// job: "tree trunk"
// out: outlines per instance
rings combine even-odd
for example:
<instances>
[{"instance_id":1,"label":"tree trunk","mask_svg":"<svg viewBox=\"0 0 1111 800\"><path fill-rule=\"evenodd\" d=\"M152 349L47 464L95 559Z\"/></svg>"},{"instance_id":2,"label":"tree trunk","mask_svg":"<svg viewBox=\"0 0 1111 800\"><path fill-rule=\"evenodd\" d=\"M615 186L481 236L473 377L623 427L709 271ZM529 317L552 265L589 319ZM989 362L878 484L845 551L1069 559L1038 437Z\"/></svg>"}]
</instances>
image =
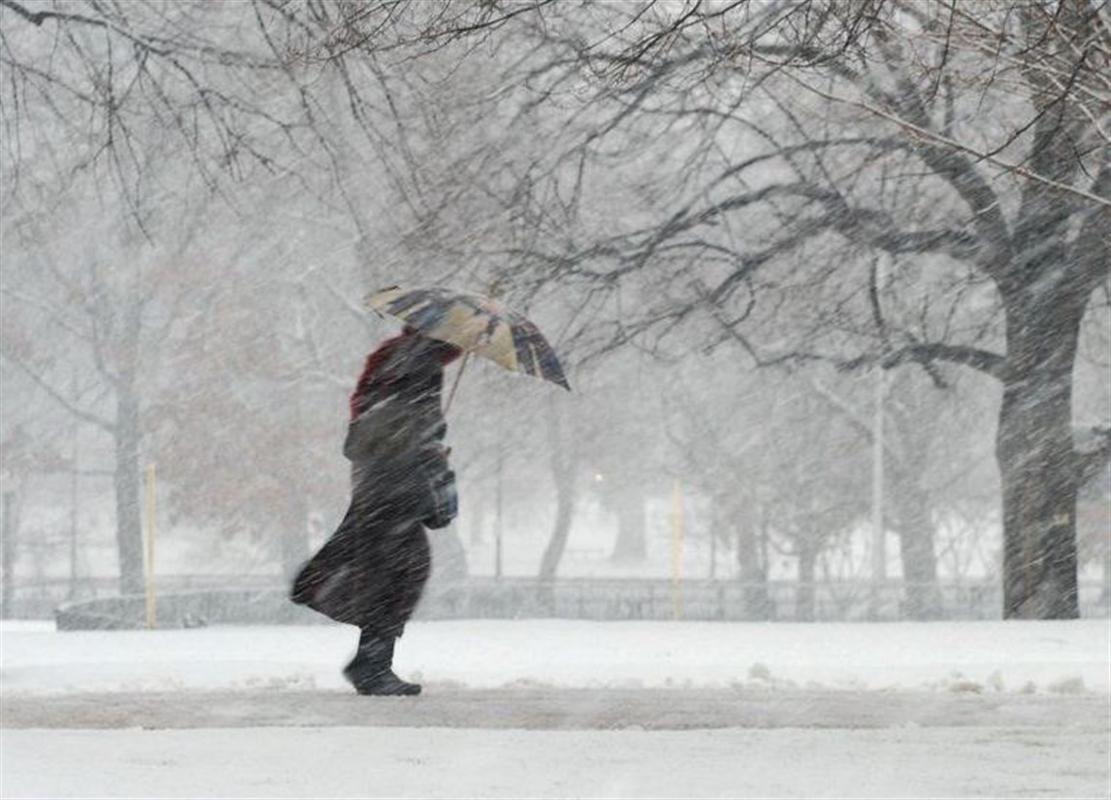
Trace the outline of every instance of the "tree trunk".
<instances>
[{"instance_id":1,"label":"tree trunk","mask_svg":"<svg viewBox=\"0 0 1111 800\"><path fill-rule=\"evenodd\" d=\"M898 529L902 570L905 592L905 614L913 619L934 619L940 616L941 610L940 594L937 582L937 561L934 544L935 532L928 495L916 487L900 487L899 494L900 523Z\"/></svg>"},{"instance_id":2,"label":"tree trunk","mask_svg":"<svg viewBox=\"0 0 1111 800\"><path fill-rule=\"evenodd\" d=\"M542 582L549 582L554 580L567 543L575 502L574 476L572 471L567 469L559 469L555 477L557 502L556 515L550 539L542 557L539 573L539 577Z\"/></svg>"},{"instance_id":3,"label":"tree trunk","mask_svg":"<svg viewBox=\"0 0 1111 800\"><path fill-rule=\"evenodd\" d=\"M567 442L562 438L559 414L553 403L549 416L549 436L550 462L557 501L556 515L550 539L542 557L538 576L542 592L546 592L555 578L569 535L576 497L575 484L575 460L573 443Z\"/></svg>"},{"instance_id":4,"label":"tree trunk","mask_svg":"<svg viewBox=\"0 0 1111 800\"><path fill-rule=\"evenodd\" d=\"M643 493L638 486L622 486L617 488L613 499L616 503L615 511L618 523L618 532L611 560L620 563L636 563L644 561L646 557L646 523L647 517Z\"/></svg>"},{"instance_id":5,"label":"tree trunk","mask_svg":"<svg viewBox=\"0 0 1111 800\"><path fill-rule=\"evenodd\" d=\"M798 581L796 589L796 620L801 621L812 621L815 616L815 568L817 557L817 550L808 547L804 547L799 549L798 558Z\"/></svg>"},{"instance_id":6,"label":"tree trunk","mask_svg":"<svg viewBox=\"0 0 1111 800\"><path fill-rule=\"evenodd\" d=\"M140 504L140 472L139 457L140 439L139 400L131 382L122 381L117 390L117 409L115 433L115 450L114 483L116 506L116 530L120 587L121 594L141 594L144 590L144 575L143 534Z\"/></svg>"},{"instance_id":7,"label":"tree trunk","mask_svg":"<svg viewBox=\"0 0 1111 800\"><path fill-rule=\"evenodd\" d=\"M1042 299L1035 301L1025 299L1007 304L1007 362L1003 376L1003 395L997 432L996 453L1002 481L1004 554L1003 565L1004 618L1067 619L1078 617L1076 515L1078 480L1072 430L1072 374L1083 304L1068 300Z\"/></svg>"},{"instance_id":8,"label":"tree trunk","mask_svg":"<svg viewBox=\"0 0 1111 800\"><path fill-rule=\"evenodd\" d=\"M739 578L742 585L742 601L744 618L754 620L764 620L769 618L770 606L765 565L759 555L756 538L751 526L743 524L737 529L736 537Z\"/></svg>"}]
</instances>

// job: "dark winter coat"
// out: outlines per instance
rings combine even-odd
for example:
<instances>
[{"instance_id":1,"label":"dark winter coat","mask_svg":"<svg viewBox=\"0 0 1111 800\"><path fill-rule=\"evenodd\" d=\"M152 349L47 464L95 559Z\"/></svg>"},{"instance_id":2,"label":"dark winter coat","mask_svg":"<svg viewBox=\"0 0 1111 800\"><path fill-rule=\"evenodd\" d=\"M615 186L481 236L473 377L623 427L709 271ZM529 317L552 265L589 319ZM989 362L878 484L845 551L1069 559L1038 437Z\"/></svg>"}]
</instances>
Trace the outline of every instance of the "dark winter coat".
<instances>
[{"instance_id":1,"label":"dark winter coat","mask_svg":"<svg viewBox=\"0 0 1111 800\"><path fill-rule=\"evenodd\" d=\"M440 407L442 365L424 362L376 398L350 422L343 453L352 463L352 500L342 523L321 550L307 563L295 580L291 598L337 621L372 629L379 637L399 636L417 603L430 572L430 551L425 528L445 527L457 513L454 479L443 442L446 426Z\"/></svg>"}]
</instances>

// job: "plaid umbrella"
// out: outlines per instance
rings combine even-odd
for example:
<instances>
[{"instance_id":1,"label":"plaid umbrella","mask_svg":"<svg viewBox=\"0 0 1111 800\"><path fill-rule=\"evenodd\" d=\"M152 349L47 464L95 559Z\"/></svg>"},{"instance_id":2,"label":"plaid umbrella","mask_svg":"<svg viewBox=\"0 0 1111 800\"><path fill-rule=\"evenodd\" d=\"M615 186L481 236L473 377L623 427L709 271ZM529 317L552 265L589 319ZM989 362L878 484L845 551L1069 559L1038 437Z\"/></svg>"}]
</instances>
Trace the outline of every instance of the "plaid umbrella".
<instances>
[{"instance_id":1,"label":"plaid umbrella","mask_svg":"<svg viewBox=\"0 0 1111 800\"><path fill-rule=\"evenodd\" d=\"M535 376L571 390L556 354L534 323L496 300L480 294L438 287L404 289L395 286L367 295L366 304L374 311L400 319L426 336L453 344L464 350L467 355L474 354L492 360L507 369Z\"/></svg>"}]
</instances>

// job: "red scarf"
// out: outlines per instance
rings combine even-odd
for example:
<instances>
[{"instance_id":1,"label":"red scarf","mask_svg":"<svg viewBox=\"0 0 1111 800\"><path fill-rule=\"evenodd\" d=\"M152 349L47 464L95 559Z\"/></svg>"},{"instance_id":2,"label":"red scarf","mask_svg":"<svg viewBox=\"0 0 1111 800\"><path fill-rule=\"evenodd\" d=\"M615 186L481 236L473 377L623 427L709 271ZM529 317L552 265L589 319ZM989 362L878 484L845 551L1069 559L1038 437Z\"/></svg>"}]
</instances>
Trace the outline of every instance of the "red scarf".
<instances>
[{"instance_id":1,"label":"red scarf","mask_svg":"<svg viewBox=\"0 0 1111 800\"><path fill-rule=\"evenodd\" d=\"M388 387L398 376L381 374L381 367L403 347L408 346L414 337L420 335L415 329L406 327L401 334L384 341L367 357L364 367L349 401L351 419L353 420L368 407L367 400L372 389L381 388L387 396L390 392ZM444 346L434 351L441 365L447 365L462 353L461 349L447 343L439 342Z\"/></svg>"}]
</instances>

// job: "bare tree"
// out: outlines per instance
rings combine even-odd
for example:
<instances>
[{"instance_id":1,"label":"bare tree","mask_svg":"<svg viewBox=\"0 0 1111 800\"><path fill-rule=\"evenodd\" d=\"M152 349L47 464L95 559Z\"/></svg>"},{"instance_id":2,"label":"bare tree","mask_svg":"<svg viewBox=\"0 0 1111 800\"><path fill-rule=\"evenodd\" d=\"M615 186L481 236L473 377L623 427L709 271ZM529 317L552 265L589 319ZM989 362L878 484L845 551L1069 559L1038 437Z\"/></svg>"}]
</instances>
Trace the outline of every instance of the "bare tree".
<instances>
[{"instance_id":1,"label":"bare tree","mask_svg":"<svg viewBox=\"0 0 1111 800\"><path fill-rule=\"evenodd\" d=\"M938 528L961 506L975 500L984 485L997 491L995 482L983 479L983 461L990 458L991 446L977 431L975 415L986 413L982 400L957 375L943 391L931 386L926 375L904 370L884 382L881 410L883 429L882 473L885 528L897 534L905 593L906 613L912 618L934 618L942 611L938 580ZM808 386L826 403L830 413L840 417L870 447L875 445L875 402L871 379L860 381L857 376L833 376L837 381L829 384L827 378L809 374Z\"/></svg>"},{"instance_id":2,"label":"bare tree","mask_svg":"<svg viewBox=\"0 0 1111 800\"><path fill-rule=\"evenodd\" d=\"M6 0L0 4L0 111L3 123L5 309L4 366L23 372L70 414L112 436L116 442L117 506L122 589L131 592L143 586L138 464L144 445L175 456L162 474L177 484L168 506L179 516L239 533L265 533L288 572L306 555L305 520L312 502L324 497L320 418L309 403L349 390L356 362L385 329L358 323L352 336L349 310L365 318L355 299L413 269L399 241L415 236L444 200L423 186L419 156L439 148L434 120L404 79L384 68L373 52L329 50L327 59L313 60L307 53L328 43L347 4L276 3L150 5ZM90 349L99 393L85 406L58 389L57 365L71 362L76 346ZM237 224L204 230L199 244L182 232L197 233L195 208L217 203ZM353 251L347 264L312 273L313 248L294 245L311 239L319 252ZM191 281L196 308L163 318L177 291ZM217 437L236 452L264 452L251 469L211 442ZM152 343L170 349L180 375L148 357ZM302 305L297 283L308 274L313 301ZM395 45L405 42L404 26L383 34ZM266 390L238 392L237 377ZM297 235L274 237L278 219ZM63 254L49 244L63 237L70 246ZM328 421L341 424L342 401ZM315 318L297 326L298 309ZM260 275L274 285L259 293ZM265 259L268 267L247 277Z\"/></svg>"},{"instance_id":3,"label":"bare tree","mask_svg":"<svg viewBox=\"0 0 1111 800\"><path fill-rule=\"evenodd\" d=\"M766 372L758 384L735 371L723 369L728 354L717 354L704 363L686 363L674 385L666 389L669 398L668 431L677 459L697 490L712 502L717 530L710 533L735 542L746 615L754 619L765 618L772 610L766 585L769 561L776 553L796 563L796 616L801 619L815 618L820 562L830 549L868 515L868 453L857 438L852 420L830 411L823 396L809 390L803 377L780 370ZM711 377L697 377L707 365L718 374Z\"/></svg>"},{"instance_id":4,"label":"bare tree","mask_svg":"<svg viewBox=\"0 0 1111 800\"><path fill-rule=\"evenodd\" d=\"M113 474L121 593L142 592L144 569L140 492L144 428L148 408L154 401L159 351L191 290L191 273L181 270L184 253L193 242L203 217L199 212L179 232L173 247L155 248L123 231L121 249L130 263L123 267L107 264L104 253L58 228L56 222L41 215L27 214L13 218L6 232L20 243L6 252L17 264L6 268L2 288L6 322L0 342L4 363L31 381L53 405L53 414L60 410L110 436L114 450ZM81 378L80 397L74 397L68 386L75 374Z\"/></svg>"},{"instance_id":5,"label":"bare tree","mask_svg":"<svg viewBox=\"0 0 1111 800\"><path fill-rule=\"evenodd\" d=\"M221 537L252 541L288 578L300 568L310 555L309 515L317 511L330 521L340 514L348 498L348 477L339 447L347 411L346 397L357 375L353 358L349 376L338 369L344 354L335 352L344 327L328 316L334 308L293 281L271 283L267 292L249 291L257 280L247 270L227 270L198 297L199 312L180 323L169 345L179 375L173 397L165 397L156 431L159 450L166 463L163 475L175 487L169 503L177 516L217 532Z\"/></svg>"},{"instance_id":6,"label":"bare tree","mask_svg":"<svg viewBox=\"0 0 1111 800\"><path fill-rule=\"evenodd\" d=\"M1003 387L997 441L1004 510L1004 614L1016 617L1076 616L1076 490L1111 454L1111 433L1081 452L1073 447L1072 373L1084 311L1108 275L1111 146L1108 142L1109 19L1106 7L1090 0L995 0L978 5L976 18L957 3L910 0L599 4L424 2L293 2L124 4L0 1L0 47L6 203L32 210L39 200L21 192L49 181L60 197L76 173L112 178L140 237L157 239L148 215L160 196L158 160L178 148L209 193L251 176L274 175L298 182L355 240L359 262L415 263L424 279L502 273L514 301L575 293L571 342L644 346L682 326L708 345L737 345L755 364L830 360L848 369L919 364L936 382L946 382L946 362L978 370ZM376 196L390 234L380 243L363 201ZM464 113L437 114L438 100L465 89ZM370 188L349 159L382 168ZM402 67L422 70L419 80L401 77Z\"/></svg>"},{"instance_id":7,"label":"bare tree","mask_svg":"<svg viewBox=\"0 0 1111 800\"><path fill-rule=\"evenodd\" d=\"M709 317L718 324L718 338L738 343L758 365L819 359L852 368L917 364L944 383L943 363L969 367L999 382L1003 391L996 444L1004 508L1004 614L1008 617L1064 618L1077 616L1076 495L1080 479L1111 454L1111 436L1083 454L1073 449L1072 373L1084 311L1111 266L1111 146L1107 140L1111 34L1106 7L1084 1L987 3L973 19L956 4L897 2L880 3L642 4L603 12L606 34L587 40L574 22L551 20L526 85L543 100L574 88L586 97L527 180L549 210L569 201L572 222L537 248L504 253L507 262L532 266L530 278L513 267L519 284L579 286L598 313L583 330L597 334L599 318L611 320L606 347L645 340ZM877 276L876 255L887 267Z\"/></svg>"}]
</instances>

